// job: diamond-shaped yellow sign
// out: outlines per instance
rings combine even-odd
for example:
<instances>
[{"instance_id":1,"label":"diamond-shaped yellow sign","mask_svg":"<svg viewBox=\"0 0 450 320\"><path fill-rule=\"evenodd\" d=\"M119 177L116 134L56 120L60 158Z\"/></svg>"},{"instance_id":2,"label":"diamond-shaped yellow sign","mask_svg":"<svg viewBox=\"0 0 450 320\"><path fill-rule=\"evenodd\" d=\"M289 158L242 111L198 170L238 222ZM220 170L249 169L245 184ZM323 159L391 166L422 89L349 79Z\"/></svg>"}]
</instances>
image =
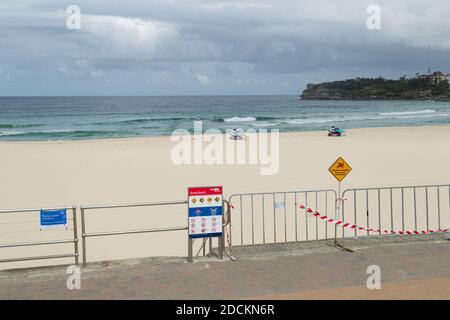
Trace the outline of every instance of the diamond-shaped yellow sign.
<instances>
[{"instance_id":1,"label":"diamond-shaped yellow sign","mask_svg":"<svg viewBox=\"0 0 450 320\"><path fill-rule=\"evenodd\" d=\"M341 157L339 157L331 166L329 169L330 173L340 182L349 174L352 169L348 163Z\"/></svg>"}]
</instances>

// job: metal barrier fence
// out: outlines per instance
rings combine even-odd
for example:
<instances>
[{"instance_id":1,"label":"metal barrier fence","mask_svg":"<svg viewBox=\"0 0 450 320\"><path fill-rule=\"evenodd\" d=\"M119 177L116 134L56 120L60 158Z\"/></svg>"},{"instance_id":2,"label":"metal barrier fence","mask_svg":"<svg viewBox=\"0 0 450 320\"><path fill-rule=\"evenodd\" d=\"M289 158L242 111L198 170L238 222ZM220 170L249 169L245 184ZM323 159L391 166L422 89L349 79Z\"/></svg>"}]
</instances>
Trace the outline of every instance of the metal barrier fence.
<instances>
[{"instance_id":1,"label":"metal barrier fence","mask_svg":"<svg viewBox=\"0 0 450 320\"><path fill-rule=\"evenodd\" d=\"M238 244L242 245L302 241L325 239L330 237L334 237L334 228L329 228L326 223L315 218L311 218L304 214L298 215L303 212L298 208L298 204L304 204L328 214L335 213L337 195L336 190L317 190L255 193L235 194L230 196L229 201L235 209L232 211L233 221L230 237L234 239L238 238Z\"/></svg>"},{"instance_id":2,"label":"metal barrier fence","mask_svg":"<svg viewBox=\"0 0 450 320\"><path fill-rule=\"evenodd\" d=\"M72 218L67 219L68 226L66 230L61 230L59 231L65 235L69 231L72 237L69 239L55 239L48 236L53 232L58 232L55 230L41 231L39 227L39 220L34 219L30 219L18 221L11 217L5 221L0 222L0 226L7 225L8 227L8 231L4 231L0 229L0 235L7 234L12 234L21 236L19 242L7 243L0 243L0 249L23 247L48 246L52 245L73 243L73 252L65 254L60 254L18 257L12 258L0 259L0 263L27 261L51 259L68 258L73 257L77 266L79 261L77 226L76 208L74 205L73 207L36 209L25 209L3 210L0 211L0 215L4 216L9 214L13 215L20 214L21 219L26 214L39 214L41 210L62 210L64 209L72 213ZM26 230L14 229L12 226L17 224L24 225L32 224L33 228ZM32 234L38 232L40 233L38 235L33 237ZM72 228L69 228L70 221L72 221ZM29 241L22 241L24 237Z\"/></svg>"},{"instance_id":3,"label":"metal barrier fence","mask_svg":"<svg viewBox=\"0 0 450 320\"><path fill-rule=\"evenodd\" d=\"M406 186L346 189L340 198L335 190L308 190L283 192L247 193L230 195L229 201L223 200L227 207L224 214L223 231L224 237L219 240L217 256L221 257L227 243L231 252L232 239L239 239L233 244L244 245L317 240L335 238L335 228L328 226L328 222L306 214L297 205L302 204L331 217L336 214L337 201L342 198L342 221L381 230L434 230L450 227L450 185L425 185L423 186ZM87 238L135 234L157 233L188 230L186 216L186 225L178 226L113 231L103 230L88 232L86 218L88 211L144 207L187 205L187 200L177 201L124 204L88 206L81 206L81 228L83 267L87 264ZM72 227L64 231L71 231L71 238L57 239L49 238L50 233L42 232L33 238L27 237L20 242L0 243L0 255L2 249L21 247L34 247L73 243L73 252L61 254L15 257L0 259L0 263L63 258L73 257L78 265L79 257L76 206L68 208L49 208L44 210L65 209L72 212L72 219L68 219L68 225L72 220ZM372 235L374 232L337 228L338 237L352 237ZM16 210L0 210L0 217L9 214L37 214L42 209L18 209ZM18 222L10 219L5 221L0 219L0 236L11 233L10 227L6 232L1 229L3 225L18 224ZM205 256L207 242L204 238L197 255L202 251ZM38 224L37 219L20 222ZM209 253L212 254L212 241L209 240ZM178 213L180 218L186 213L182 210ZM190 260L193 253L188 252ZM35 228L32 233L40 230ZM233 225L230 221L233 215ZM375 234L383 235L381 231ZM120 221L124 221L122 215ZM91 228L96 226L92 223Z\"/></svg>"},{"instance_id":4,"label":"metal barrier fence","mask_svg":"<svg viewBox=\"0 0 450 320\"><path fill-rule=\"evenodd\" d=\"M88 232L87 226L94 230L97 226L93 223L89 225L86 218L88 211L118 209L131 208L182 205L187 205L187 200L181 201L156 202L146 203L119 204L109 205L81 206L81 230L83 267L85 267L88 261L87 256L87 238L96 237L102 237L135 234L157 233L175 231L188 231L188 218L186 215L186 224L182 226L177 226L127 230L121 230L109 231L103 230ZM75 264L79 264L78 232L77 213L77 207L74 206L70 208L47 208L43 210L55 210L64 209L72 211L72 217L67 219L68 223L71 227L59 232L71 231L72 239L47 239L50 231L41 231L40 228L35 228L30 232L40 232L37 237L32 238L28 237L28 241L5 243L1 243L0 237L0 249L20 247L26 247L50 245L73 243L73 253L67 254L59 254L8 258L13 254L7 252L8 259L0 259L0 263L62 258L75 257ZM22 223L20 224L32 223L39 226L39 219L15 221L10 219L6 222L0 219L0 236L9 236L11 231L2 230L2 225L9 225L15 223ZM223 233L229 227L231 220L231 213L228 201L224 200L223 202L226 207L224 211L223 226ZM1 210L0 215L5 214L21 214L30 213L34 214L38 213L43 209L17 209L15 210ZM222 259L225 248L225 237L220 237L218 243L218 249L217 256ZM202 252L205 257L208 240L204 238L196 255L197 257ZM209 242L209 255L213 254L212 238ZM188 258L191 262L193 257L193 252L188 252ZM183 217L185 211L180 209L179 216ZM122 214L120 220L112 220L119 223L124 221ZM189 236L186 233L186 241Z\"/></svg>"},{"instance_id":5,"label":"metal barrier fence","mask_svg":"<svg viewBox=\"0 0 450 320\"><path fill-rule=\"evenodd\" d=\"M343 192L342 221L362 226L384 230L394 231L401 230L422 230L427 231L439 229L450 226L450 185L425 185L421 186L409 186L366 188L348 189ZM341 237L352 236L356 237L358 236L376 234L383 235L382 231L374 232L342 229Z\"/></svg>"},{"instance_id":6,"label":"metal barrier fence","mask_svg":"<svg viewBox=\"0 0 450 320\"><path fill-rule=\"evenodd\" d=\"M145 207L168 206L188 204L186 200L180 201L157 202L145 203L121 204L110 205L80 206L81 212L81 222L83 262L83 267L86 267L87 261L87 238L94 237L101 237L134 234L156 233L176 231L188 231L188 219L186 216L186 225L182 226L176 226L157 228L152 228L132 230L103 231L89 232L86 231L86 217L87 211L90 211L104 209L117 209L130 208ZM229 203L224 200L224 204L228 205L224 215L223 230L229 225L231 220ZM218 257L222 258L225 247L224 239L220 238L218 245ZM206 239L202 239L202 243L197 253L197 257L202 250L204 256L206 253ZM193 257L193 253L190 249L188 252L188 261L192 261ZM212 239L209 240L209 253L212 254ZM188 239L188 235L186 235L186 239ZM186 241L186 248L188 243Z\"/></svg>"},{"instance_id":7,"label":"metal barrier fence","mask_svg":"<svg viewBox=\"0 0 450 320\"><path fill-rule=\"evenodd\" d=\"M110 209L129 208L144 207L167 206L185 204L189 203L185 200L183 201L157 202L145 203L122 204L110 205L84 206L80 206L81 212L81 221L82 241L83 263L83 267L86 267L87 261L87 238L92 237L98 237L113 236L131 234L157 233L162 232L168 232L175 231L188 230L188 226L180 226L157 228L152 228L133 230L108 231L86 232L86 215L87 211L90 211L102 209Z\"/></svg>"}]
</instances>

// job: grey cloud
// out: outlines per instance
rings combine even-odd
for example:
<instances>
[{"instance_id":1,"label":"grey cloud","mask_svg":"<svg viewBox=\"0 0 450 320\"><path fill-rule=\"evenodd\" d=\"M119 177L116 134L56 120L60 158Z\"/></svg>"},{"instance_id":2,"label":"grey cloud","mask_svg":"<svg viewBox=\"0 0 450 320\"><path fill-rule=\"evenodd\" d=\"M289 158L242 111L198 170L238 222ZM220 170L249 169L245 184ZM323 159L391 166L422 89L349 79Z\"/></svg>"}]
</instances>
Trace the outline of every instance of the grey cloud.
<instances>
[{"instance_id":1,"label":"grey cloud","mask_svg":"<svg viewBox=\"0 0 450 320\"><path fill-rule=\"evenodd\" d=\"M148 88L143 83L160 81L160 89L166 84L174 92L185 92L187 79L191 80L193 93L233 92L247 87L250 93L297 93L307 82L358 75L376 75L397 76L425 71L427 58L426 46L431 43L434 68L449 72L450 64L447 58L450 50L450 40L447 34L450 29L450 6L446 0L421 1L417 0L376 1L382 7L382 30L371 31L366 28L367 8L373 1L348 0L336 1L292 0L268 1L170 0L137 0L130 2L115 0L36 1L28 0L17 1L5 0L0 5L0 36L2 40L0 68L14 79L6 84L0 79L0 94L21 92L21 82L35 80L37 84L55 81L63 93L84 94L101 82L107 92L108 83L114 82L126 92L139 86L144 93ZM80 5L82 14L82 30L67 30L65 8L72 4ZM71 86L78 80L83 80L87 85ZM273 84L275 79L280 80L278 86ZM29 82L24 88L33 87Z\"/></svg>"}]
</instances>

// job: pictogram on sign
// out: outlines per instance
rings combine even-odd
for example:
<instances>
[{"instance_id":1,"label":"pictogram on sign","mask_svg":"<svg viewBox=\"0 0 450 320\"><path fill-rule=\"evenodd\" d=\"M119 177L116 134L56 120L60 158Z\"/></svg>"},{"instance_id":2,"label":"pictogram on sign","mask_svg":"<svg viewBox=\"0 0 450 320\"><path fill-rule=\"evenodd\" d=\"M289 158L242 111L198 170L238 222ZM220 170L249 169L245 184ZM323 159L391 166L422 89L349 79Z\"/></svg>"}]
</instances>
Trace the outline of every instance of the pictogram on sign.
<instances>
[{"instance_id":1,"label":"pictogram on sign","mask_svg":"<svg viewBox=\"0 0 450 320\"><path fill-rule=\"evenodd\" d=\"M340 182L350 173L352 169L348 163L341 157L339 157L331 166L328 171Z\"/></svg>"}]
</instances>

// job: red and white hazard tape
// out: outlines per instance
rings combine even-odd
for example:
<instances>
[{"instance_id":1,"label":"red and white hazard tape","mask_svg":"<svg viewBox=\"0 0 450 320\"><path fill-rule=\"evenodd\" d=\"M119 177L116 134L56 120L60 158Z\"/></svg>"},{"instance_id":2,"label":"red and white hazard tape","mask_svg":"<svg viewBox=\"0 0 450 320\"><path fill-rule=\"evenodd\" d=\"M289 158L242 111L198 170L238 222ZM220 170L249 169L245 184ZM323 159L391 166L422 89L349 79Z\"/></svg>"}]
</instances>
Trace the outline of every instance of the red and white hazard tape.
<instances>
[{"instance_id":1,"label":"red and white hazard tape","mask_svg":"<svg viewBox=\"0 0 450 320\"><path fill-rule=\"evenodd\" d=\"M349 229L361 231L377 232L380 233L389 234L412 235L416 234L439 233L444 233L449 231L450 229L446 229L428 230L430 231L423 230L419 231L415 230L409 231L411 230L401 231L387 230L383 230L365 227L358 226L354 224L348 223L341 220L332 219L325 215L321 215L318 211L315 211L310 208L308 208L303 205L299 205L299 208L304 210L308 213L325 221L331 224L338 225L342 225L342 227Z\"/></svg>"}]
</instances>

